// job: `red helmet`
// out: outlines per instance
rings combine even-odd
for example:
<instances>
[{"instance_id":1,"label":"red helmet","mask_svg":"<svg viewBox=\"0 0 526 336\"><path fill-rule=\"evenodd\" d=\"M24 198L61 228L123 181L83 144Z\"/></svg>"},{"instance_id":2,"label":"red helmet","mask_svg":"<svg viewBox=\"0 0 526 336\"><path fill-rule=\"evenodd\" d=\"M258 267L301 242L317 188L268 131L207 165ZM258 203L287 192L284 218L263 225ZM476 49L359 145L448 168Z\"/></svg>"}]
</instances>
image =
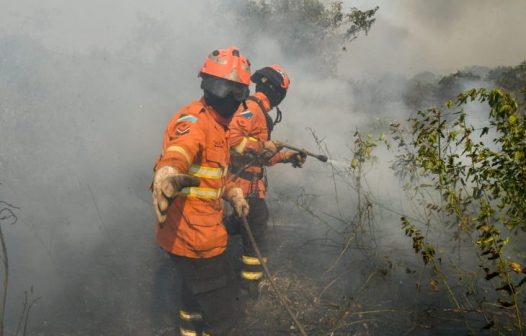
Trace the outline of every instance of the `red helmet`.
<instances>
[{"instance_id":1,"label":"red helmet","mask_svg":"<svg viewBox=\"0 0 526 336\"><path fill-rule=\"evenodd\" d=\"M239 53L239 51L236 47L232 46L226 49L221 49L215 50L208 56L200 70L199 75L206 74L247 85L250 85L250 63L246 57Z\"/></svg>"},{"instance_id":2,"label":"red helmet","mask_svg":"<svg viewBox=\"0 0 526 336\"><path fill-rule=\"evenodd\" d=\"M231 92L236 100L241 101L247 98L249 94L250 74L250 63L247 58L242 55L236 47L233 46L226 49L221 49L215 50L208 56L200 70L199 76L203 78L201 86L204 90L220 98L224 98Z\"/></svg>"},{"instance_id":3,"label":"red helmet","mask_svg":"<svg viewBox=\"0 0 526 336\"><path fill-rule=\"evenodd\" d=\"M285 97L290 84L290 79L282 67L278 65L272 65L258 70L252 75L251 79L256 85L256 91L263 92L269 99L273 106L277 106Z\"/></svg>"},{"instance_id":4,"label":"red helmet","mask_svg":"<svg viewBox=\"0 0 526 336\"><path fill-rule=\"evenodd\" d=\"M271 68L278 73L279 73L282 78L282 80L280 84L280 86L286 90L289 88L290 83L290 79L289 77L284 70L280 65L274 64L276 65L271 65L270 68Z\"/></svg>"}]
</instances>

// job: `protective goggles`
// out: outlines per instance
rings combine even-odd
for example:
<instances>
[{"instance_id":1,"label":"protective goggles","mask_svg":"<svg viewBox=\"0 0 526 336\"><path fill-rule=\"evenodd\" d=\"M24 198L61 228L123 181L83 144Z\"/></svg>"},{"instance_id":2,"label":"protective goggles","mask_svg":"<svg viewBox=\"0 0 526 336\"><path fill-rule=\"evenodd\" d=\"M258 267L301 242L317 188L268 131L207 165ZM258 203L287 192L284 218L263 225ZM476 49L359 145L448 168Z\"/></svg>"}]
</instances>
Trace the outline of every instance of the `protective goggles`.
<instances>
[{"instance_id":1,"label":"protective goggles","mask_svg":"<svg viewBox=\"0 0 526 336\"><path fill-rule=\"evenodd\" d=\"M231 93L235 100L240 102L245 100L249 95L249 87L246 85L225 79L212 76L207 76L202 79L201 88L220 98L225 98Z\"/></svg>"}]
</instances>

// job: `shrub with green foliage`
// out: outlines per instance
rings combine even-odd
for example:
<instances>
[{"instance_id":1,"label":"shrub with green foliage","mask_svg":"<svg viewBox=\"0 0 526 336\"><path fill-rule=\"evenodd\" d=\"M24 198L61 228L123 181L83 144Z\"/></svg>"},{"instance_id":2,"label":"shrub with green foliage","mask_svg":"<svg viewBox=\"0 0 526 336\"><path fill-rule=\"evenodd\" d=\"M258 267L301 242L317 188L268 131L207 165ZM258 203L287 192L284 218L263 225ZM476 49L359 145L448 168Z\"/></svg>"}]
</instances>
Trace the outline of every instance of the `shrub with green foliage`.
<instances>
[{"instance_id":1,"label":"shrub with green foliage","mask_svg":"<svg viewBox=\"0 0 526 336\"><path fill-rule=\"evenodd\" d=\"M482 88L467 91L457 96L455 101L448 101L446 111L436 108L420 111L410 121L410 138L404 137L399 125L393 125L394 139L398 141L401 149L393 166L400 177L422 190L431 189L437 190L442 198L437 202L428 197L427 209L441 219L438 224L444 224L443 218L449 218L449 223L458 229L458 237L463 234L470 240L479 251L480 265L484 279L492 282L497 296L498 306L502 309L510 309L515 317L515 329L522 334L522 326L519 295L521 286L526 282L525 271L517 262L505 257L504 251L511 239L507 234L514 233L519 235L526 230L526 118L518 113L518 105L511 95L499 89L486 89ZM462 107L470 101L489 105L488 123L478 128L468 122L469 117ZM404 216L402 223L403 229L413 228Z\"/></svg>"}]
</instances>

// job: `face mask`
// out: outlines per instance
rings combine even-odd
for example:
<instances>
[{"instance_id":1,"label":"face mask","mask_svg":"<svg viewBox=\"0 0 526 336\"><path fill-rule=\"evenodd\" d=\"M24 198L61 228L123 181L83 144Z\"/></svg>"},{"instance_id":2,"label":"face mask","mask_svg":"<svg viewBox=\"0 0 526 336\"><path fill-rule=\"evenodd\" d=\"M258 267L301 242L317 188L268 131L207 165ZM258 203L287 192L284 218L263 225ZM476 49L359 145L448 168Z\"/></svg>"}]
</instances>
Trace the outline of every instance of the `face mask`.
<instances>
[{"instance_id":1,"label":"face mask","mask_svg":"<svg viewBox=\"0 0 526 336\"><path fill-rule=\"evenodd\" d=\"M239 107L241 103L241 101L235 99L232 93L228 94L225 98L220 98L206 91L205 90L204 95L205 101L210 105L224 118L229 119L232 117Z\"/></svg>"}]
</instances>

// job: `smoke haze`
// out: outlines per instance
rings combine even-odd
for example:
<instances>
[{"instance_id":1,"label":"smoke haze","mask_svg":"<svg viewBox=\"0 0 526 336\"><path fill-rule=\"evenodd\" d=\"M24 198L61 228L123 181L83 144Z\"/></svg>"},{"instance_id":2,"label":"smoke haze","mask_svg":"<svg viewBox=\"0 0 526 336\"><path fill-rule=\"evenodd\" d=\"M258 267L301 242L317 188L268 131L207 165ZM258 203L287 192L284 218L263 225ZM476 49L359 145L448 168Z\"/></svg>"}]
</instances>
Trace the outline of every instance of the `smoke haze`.
<instances>
[{"instance_id":1,"label":"smoke haze","mask_svg":"<svg viewBox=\"0 0 526 336\"><path fill-rule=\"evenodd\" d=\"M323 139L333 159L351 158L352 135L356 129L374 130L381 121L403 120L412 112L403 102L405 80L422 71L449 73L469 65L516 65L526 57L525 33L526 1L443 1L439 2L403 1L344 1L345 6L366 9L379 5L376 22L367 36L361 36L341 51L343 44L334 46L336 71L332 76L320 75L316 57L298 56L270 33L272 27L260 26L256 39L235 23L242 19L234 9L240 1L230 1L221 5L213 1L103 1L75 2L62 0L38 1L4 2L0 17L0 200L17 205L18 223L3 227L10 260L10 283L6 324L8 334L15 332L25 291L34 288L33 297L41 297L32 312L29 329L44 335L141 334L163 334L163 327L173 324L173 295L171 266L153 242L153 215L148 188L155 160L159 154L164 128L172 113L201 95L197 71L210 51L234 44L251 60L253 70L276 62L284 66L293 81L283 105L284 119L272 136L303 148L318 148L308 127ZM302 171L282 165L270 170L271 198L278 224L292 224L278 198L285 193L293 198L302 191L322 196L312 205L332 211L338 211L331 201L334 191L327 166L310 158ZM396 183L386 169L376 173L369 187L396 205ZM354 202L355 198L341 194L341 203Z\"/></svg>"},{"instance_id":2,"label":"smoke haze","mask_svg":"<svg viewBox=\"0 0 526 336\"><path fill-rule=\"evenodd\" d=\"M526 28L522 19L526 14L526 4L520 0L513 0L498 4L490 0L481 0L425 2L414 0L393 1L378 1L373 4L381 7L377 17L377 22L367 38L356 40L348 52L348 56L342 60L340 70L347 76L362 78L381 75L387 72L411 76L419 72L430 71L438 73L450 73L469 65L496 66L518 64L523 61L526 54L526 45L520 41L520 36L526 34ZM371 6L370 1L350 1L346 2L360 8Z\"/></svg>"}]
</instances>

